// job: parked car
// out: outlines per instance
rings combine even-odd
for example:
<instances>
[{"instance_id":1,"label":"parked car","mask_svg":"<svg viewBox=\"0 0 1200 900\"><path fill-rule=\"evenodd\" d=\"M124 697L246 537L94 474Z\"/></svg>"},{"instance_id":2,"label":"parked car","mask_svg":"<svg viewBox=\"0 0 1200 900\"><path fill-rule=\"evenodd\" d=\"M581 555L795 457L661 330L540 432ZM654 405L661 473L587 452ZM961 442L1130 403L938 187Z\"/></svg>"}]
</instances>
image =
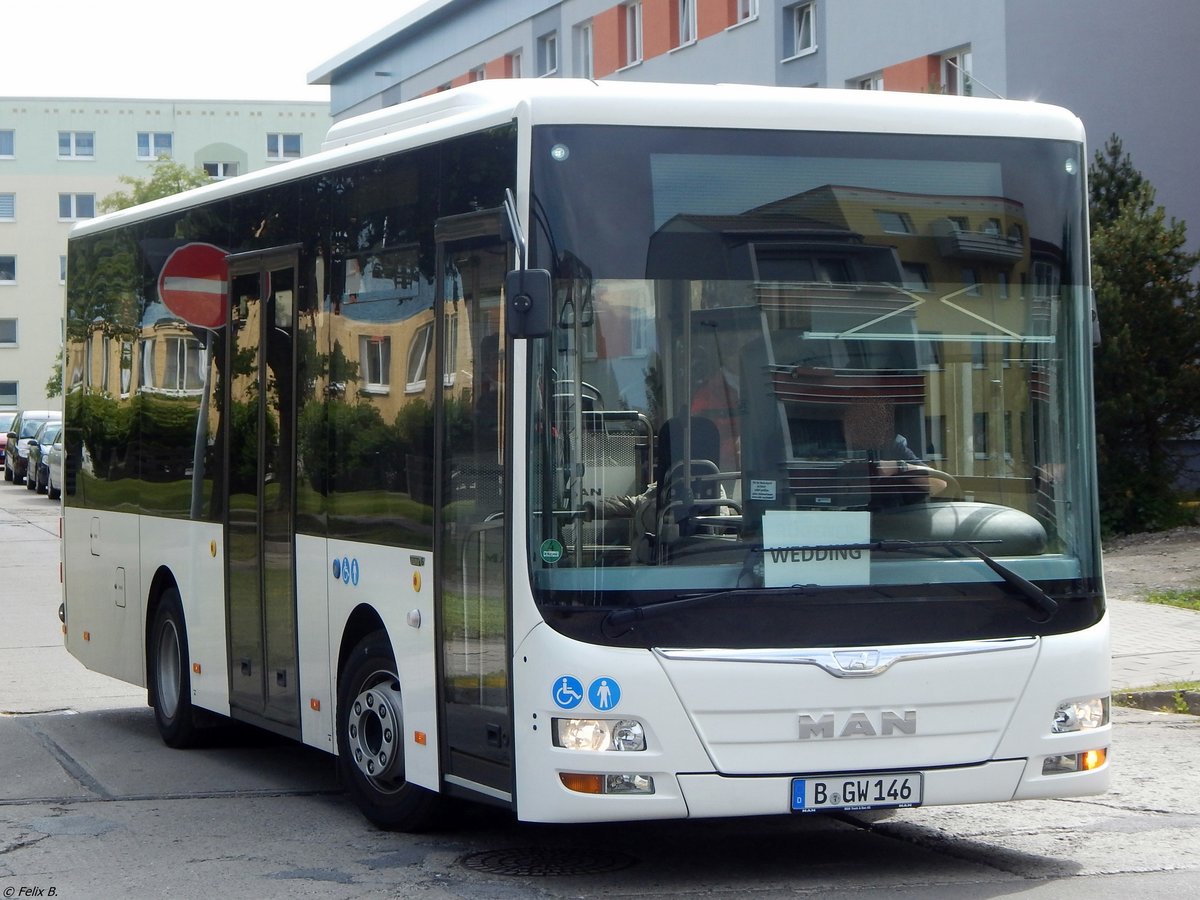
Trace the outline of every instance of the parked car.
<instances>
[{"instance_id":1,"label":"parked car","mask_svg":"<svg viewBox=\"0 0 1200 900\"><path fill-rule=\"evenodd\" d=\"M13 422L17 414L17 410L4 410L0 412L0 464L4 463L5 449L7 442L7 433Z\"/></svg>"},{"instance_id":2,"label":"parked car","mask_svg":"<svg viewBox=\"0 0 1200 900\"><path fill-rule=\"evenodd\" d=\"M63 441L65 429L62 429L46 454L47 464L46 484L47 494L50 500L58 500L62 493L62 486L64 482L64 452Z\"/></svg>"},{"instance_id":3,"label":"parked car","mask_svg":"<svg viewBox=\"0 0 1200 900\"><path fill-rule=\"evenodd\" d=\"M48 468L48 455L51 447L59 438L63 429L62 422L52 420L43 424L28 444L29 448L27 463L26 487L41 494L47 490Z\"/></svg>"},{"instance_id":4,"label":"parked car","mask_svg":"<svg viewBox=\"0 0 1200 900\"><path fill-rule=\"evenodd\" d=\"M29 440L33 438L39 428L47 421L62 421L62 412L51 410L22 410L15 417L7 432L7 441L4 462L4 479L19 484L25 479L28 462Z\"/></svg>"}]
</instances>

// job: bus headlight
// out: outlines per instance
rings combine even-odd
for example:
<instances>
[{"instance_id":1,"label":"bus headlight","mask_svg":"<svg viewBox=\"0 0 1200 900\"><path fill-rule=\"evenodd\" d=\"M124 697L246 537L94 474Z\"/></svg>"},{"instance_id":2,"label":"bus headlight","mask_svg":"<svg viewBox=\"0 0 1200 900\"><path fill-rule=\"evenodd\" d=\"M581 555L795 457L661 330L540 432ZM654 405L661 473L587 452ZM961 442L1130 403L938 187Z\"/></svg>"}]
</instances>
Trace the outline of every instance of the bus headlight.
<instances>
[{"instance_id":1,"label":"bus headlight","mask_svg":"<svg viewBox=\"0 0 1200 900\"><path fill-rule=\"evenodd\" d=\"M646 749L644 729L639 721L627 719L570 719L554 718L553 738L555 746L571 750L600 751L641 751Z\"/></svg>"},{"instance_id":2,"label":"bus headlight","mask_svg":"<svg viewBox=\"0 0 1200 900\"><path fill-rule=\"evenodd\" d=\"M1104 696L1079 700L1062 702L1056 709L1053 718L1051 731L1056 734L1069 733L1089 730L1105 726L1110 722L1110 696Z\"/></svg>"}]
</instances>

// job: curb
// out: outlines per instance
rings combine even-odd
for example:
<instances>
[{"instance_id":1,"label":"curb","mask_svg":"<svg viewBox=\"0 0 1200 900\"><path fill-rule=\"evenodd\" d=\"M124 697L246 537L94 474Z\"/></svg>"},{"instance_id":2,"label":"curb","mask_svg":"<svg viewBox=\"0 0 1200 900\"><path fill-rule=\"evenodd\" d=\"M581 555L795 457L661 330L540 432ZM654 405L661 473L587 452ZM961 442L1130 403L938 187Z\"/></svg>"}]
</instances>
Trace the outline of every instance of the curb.
<instances>
[{"instance_id":1,"label":"curb","mask_svg":"<svg viewBox=\"0 0 1200 900\"><path fill-rule=\"evenodd\" d=\"M1200 691L1178 691L1162 690L1160 691L1132 691L1116 692L1112 695L1113 703L1120 706L1160 712L1189 714L1200 716Z\"/></svg>"}]
</instances>

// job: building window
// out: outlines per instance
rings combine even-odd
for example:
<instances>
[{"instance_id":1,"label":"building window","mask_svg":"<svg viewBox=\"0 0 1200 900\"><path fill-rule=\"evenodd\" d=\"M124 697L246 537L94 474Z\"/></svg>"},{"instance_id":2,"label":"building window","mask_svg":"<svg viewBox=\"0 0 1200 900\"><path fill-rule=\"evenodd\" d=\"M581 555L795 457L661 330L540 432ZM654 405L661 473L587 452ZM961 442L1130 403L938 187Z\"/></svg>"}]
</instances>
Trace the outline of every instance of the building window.
<instances>
[{"instance_id":1,"label":"building window","mask_svg":"<svg viewBox=\"0 0 1200 900\"><path fill-rule=\"evenodd\" d=\"M786 22L784 54L785 59L810 53L816 50L815 35L815 1L792 6L785 9Z\"/></svg>"},{"instance_id":2,"label":"building window","mask_svg":"<svg viewBox=\"0 0 1200 900\"><path fill-rule=\"evenodd\" d=\"M870 90L881 91L885 89L883 76L880 72L863 78L858 79L849 85L860 90Z\"/></svg>"},{"instance_id":3,"label":"building window","mask_svg":"<svg viewBox=\"0 0 1200 900\"><path fill-rule=\"evenodd\" d=\"M370 393L387 393L390 388L390 338L385 336L362 335L360 339L360 364L364 379L364 391Z\"/></svg>"},{"instance_id":4,"label":"building window","mask_svg":"<svg viewBox=\"0 0 1200 900\"><path fill-rule=\"evenodd\" d=\"M90 159L95 157L94 132L59 131L58 136L58 155L60 159Z\"/></svg>"},{"instance_id":5,"label":"building window","mask_svg":"<svg viewBox=\"0 0 1200 900\"><path fill-rule=\"evenodd\" d=\"M10 222L15 220L15 194L11 193L0 193L0 221Z\"/></svg>"},{"instance_id":6,"label":"building window","mask_svg":"<svg viewBox=\"0 0 1200 900\"><path fill-rule=\"evenodd\" d=\"M299 158L301 154L301 134L272 133L267 135L267 159L282 159Z\"/></svg>"},{"instance_id":7,"label":"building window","mask_svg":"<svg viewBox=\"0 0 1200 900\"><path fill-rule=\"evenodd\" d=\"M677 46L683 46L695 42L697 37L696 0L676 0L677 6L677 21L678 35Z\"/></svg>"},{"instance_id":8,"label":"building window","mask_svg":"<svg viewBox=\"0 0 1200 900\"><path fill-rule=\"evenodd\" d=\"M971 53L969 49L964 49L942 56L942 89L945 94L968 96L973 94L971 76Z\"/></svg>"},{"instance_id":9,"label":"building window","mask_svg":"<svg viewBox=\"0 0 1200 900\"><path fill-rule=\"evenodd\" d=\"M622 67L642 62L643 54L642 3L638 1L624 4L623 15L621 20L624 30L622 45L623 56L621 62Z\"/></svg>"},{"instance_id":10,"label":"building window","mask_svg":"<svg viewBox=\"0 0 1200 900\"><path fill-rule=\"evenodd\" d=\"M203 168L207 175L218 180L231 177L235 177L238 173L238 166L236 162L204 162Z\"/></svg>"},{"instance_id":11,"label":"building window","mask_svg":"<svg viewBox=\"0 0 1200 900\"><path fill-rule=\"evenodd\" d=\"M912 219L905 213L883 210L876 210L875 214L884 232L890 234L914 234Z\"/></svg>"},{"instance_id":12,"label":"building window","mask_svg":"<svg viewBox=\"0 0 1200 900\"><path fill-rule=\"evenodd\" d=\"M166 354L163 386L166 390L185 392L195 392L203 389L204 383L203 371L204 351L197 340L193 338L171 337L166 339ZM107 354L105 360L107 368Z\"/></svg>"},{"instance_id":13,"label":"building window","mask_svg":"<svg viewBox=\"0 0 1200 900\"><path fill-rule=\"evenodd\" d=\"M484 66L480 66L469 70L469 82L478 82L486 79L486 71Z\"/></svg>"},{"instance_id":14,"label":"building window","mask_svg":"<svg viewBox=\"0 0 1200 900\"><path fill-rule=\"evenodd\" d=\"M987 412L978 412L973 414L973 444L974 458L978 460L987 459L989 450L989 416Z\"/></svg>"},{"instance_id":15,"label":"building window","mask_svg":"<svg viewBox=\"0 0 1200 900\"><path fill-rule=\"evenodd\" d=\"M925 416L925 458L931 460L945 459L946 415L941 415Z\"/></svg>"},{"instance_id":16,"label":"building window","mask_svg":"<svg viewBox=\"0 0 1200 900\"><path fill-rule=\"evenodd\" d=\"M919 332L923 338L918 347L918 357L920 368L933 371L940 371L944 369L943 354L943 334L939 331L923 331Z\"/></svg>"},{"instance_id":17,"label":"building window","mask_svg":"<svg viewBox=\"0 0 1200 900\"><path fill-rule=\"evenodd\" d=\"M508 77L515 78L519 78L523 77L522 66L522 55L519 51L507 55L507 63Z\"/></svg>"},{"instance_id":18,"label":"building window","mask_svg":"<svg viewBox=\"0 0 1200 900\"><path fill-rule=\"evenodd\" d=\"M447 315L443 321L444 329L443 352L443 385L448 388L455 384L458 365L457 361L458 339L458 314Z\"/></svg>"},{"instance_id":19,"label":"building window","mask_svg":"<svg viewBox=\"0 0 1200 900\"><path fill-rule=\"evenodd\" d=\"M147 160L153 160L162 157L171 158L173 154L172 144L173 143L172 133L140 132L137 135L137 153L138 159Z\"/></svg>"},{"instance_id":20,"label":"building window","mask_svg":"<svg viewBox=\"0 0 1200 900\"><path fill-rule=\"evenodd\" d=\"M929 267L925 263L911 262L902 262L901 266L904 288L910 291L921 292L927 292L931 290Z\"/></svg>"},{"instance_id":21,"label":"building window","mask_svg":"<svg viewBox=\"0 0 1200 900\"><path fill-rule=\"evenodd\" d=\"M758 0L735 0L735 15L734 22L738 23L758 17Z\"/></svg>"},{"instance_id":22,"label":"building window","mask_svg":"<svg viewBox=\"0 0 1200 900\"><path fill-rule=\"evenodd\" d=\"M558 67L558 39L557 32L552 32L539 38L537 43L538 53L538 76L546 76L556 74Z\"/></svg>"},{"instance_id":23,"label":"building window","mask_svg":"<svg viewBox=\"0 0 1200 900\"><path fill-rule=\"evenodd\" d=\"M963 267L961 270L961 276L965 289L965 293L970 296L981 296L981 289L979 271L973 267Z\"/></svg>"},{"instance_id":24,"label":"building window","mask_svg":"<svg viewBox=\"0 0 1200 900\"><path fill-rule=\"evenodd\" d=\"M95 217L95 194L72 194L68 193L58 195L59 209L58 217L60 221L72 221Z\"/></svg>"},{"instance_id":25,"label":"building window","mask_svg":"<svg viewBox=\"0 0 1200 900\"><path fill-rule=\"evenodd\" d=\"M18 407L18 381L0 381L0 407Z\"/></svg>"},{"instance_id":26,"label":"building window","mask_svg":"<svg viewBox=\"0 0 1200 900\"><path fill-rule=\"evenodd\" d=\"M11 347L17 345L17 319L13 318L0 319L0 346Z\"/></svg>"},{"instance_id":27,"label":"building window","mask_svg":"<svg viewBox=\"0 0 1200 900\"><path fill-rule=\"evenodd\" d=\"M432 323L427 323L418 329L410 345L406 368L406 377L405 388L406 392L419 392L425 388L428 356L432 335Z\"/></svg>"},{"instance_id":28,"label":"building window","mask_svg":"<svg viewBox=\"0 0 1200 900\"><path fill-rule=\"evenodd\" d=\"M576 75L583 78L592 79L594 75L594 35L592 22L588 21L576 28L577 56Z\"/></svg>"},{"instance_id":29,"label":"building window","mask_svg":"<svg viewBox=\"0 0 1200 900\"><path fill-rule=\"evenodd\" d=\"M0 283L16 283L16 257L13 255L0 255Z\"/></svg>"},{"instance_id":30,"label":"building window","mask_svg":"<svg viewBox=\"0 0 1200 900\"><path fill-rule=\"evenodd\" d=\"M0 158L13 158L15 155L15 132L10 129L0 129Z\"/></svg>"}]
</instances>

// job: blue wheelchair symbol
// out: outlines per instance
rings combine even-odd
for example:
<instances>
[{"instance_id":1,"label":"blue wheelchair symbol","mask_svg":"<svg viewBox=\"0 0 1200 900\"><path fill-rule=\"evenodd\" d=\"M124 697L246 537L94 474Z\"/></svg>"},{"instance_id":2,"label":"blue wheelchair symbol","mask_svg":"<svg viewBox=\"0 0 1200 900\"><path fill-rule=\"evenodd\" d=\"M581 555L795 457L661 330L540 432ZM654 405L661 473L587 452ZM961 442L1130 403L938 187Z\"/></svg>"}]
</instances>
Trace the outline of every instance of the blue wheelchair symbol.
<instances>
[{"instance_id":1,"label":"blue wheelchair symbol","mask_svg":"<svg viewBox=\"0 0 1200 900\"><path fill-rule=\"evenodd\" d=\"M603 677L593 680L588 689L588 699L593 708L603 711L614 709L620 701L621 690L616 680L610 677Z\"/></svg>"},{"instance_id":2,"label":"blue wheelchair symbol","mask_svg":"<svg viewBox=\"0 0 1200 900\"><path fill-rule=\"evenodd\" d=\"M561 709L571 709L579 705L583 698L583 690L582 683L574 677L567 675L558 679L552 692L554 702Z\"/></svg>"},{"instance_id":3,"label":"blue wheelchair symbol","mask_svg":"<svg viewBox=\"0 0 1200 900\"><path fill-rule=\"evenodd\" d=\"M342 580L344 584L349 584L351 576L351 569L349 557L343 557L341 561L342 575Z\"/></svg>"}]
</instances>

